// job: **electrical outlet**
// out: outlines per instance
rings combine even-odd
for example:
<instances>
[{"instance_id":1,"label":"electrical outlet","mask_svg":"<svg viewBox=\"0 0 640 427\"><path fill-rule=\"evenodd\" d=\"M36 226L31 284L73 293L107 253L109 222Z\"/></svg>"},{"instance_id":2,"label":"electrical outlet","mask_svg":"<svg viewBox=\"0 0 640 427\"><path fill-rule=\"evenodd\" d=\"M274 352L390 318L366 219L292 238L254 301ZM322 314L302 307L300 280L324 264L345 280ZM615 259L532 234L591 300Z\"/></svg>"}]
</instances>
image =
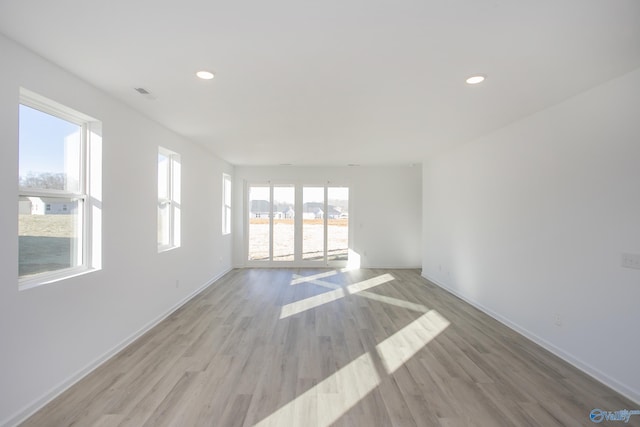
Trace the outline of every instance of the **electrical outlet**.
<instances>
[{"instance_id":1,"label":"electrical outlet","mask_svg":"<svg viewBox=\"0 0 640 427\"><path fill-rule=\"evenodd\" d=\"M622 261L621 263L622 267L636 269L640 269L640 254L623 253L622 256Z\"/></svg>"}]
</instances>

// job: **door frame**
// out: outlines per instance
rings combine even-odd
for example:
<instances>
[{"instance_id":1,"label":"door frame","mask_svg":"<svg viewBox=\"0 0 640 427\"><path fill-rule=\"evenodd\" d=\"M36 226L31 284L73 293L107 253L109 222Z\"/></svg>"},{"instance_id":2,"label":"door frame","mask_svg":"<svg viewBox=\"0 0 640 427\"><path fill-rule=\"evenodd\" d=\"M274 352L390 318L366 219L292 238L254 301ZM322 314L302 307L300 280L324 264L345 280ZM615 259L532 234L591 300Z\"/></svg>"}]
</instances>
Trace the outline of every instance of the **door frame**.
<instances>
[{"instance_id":1,"label":"door frame","mask_svg":"<svg viewBox=\"0 0 640 427\"><path fill-rule=\"evenodd\" d=\"M347 188L349 193L348 209L351 213L352 201L351 186L341 183L328 182L283 180L273 181L269 180L263 181L244 180L243 193L244 207L243 218L244 240L243 254L245 267L279 268L329 268L334 267L339 268L347 266L348 260L328 260L328 209L328 191L329 187ZM294 261L281 261L273 260L273 247L274 219L273 210L274 202L273 197L274 187L294 187L295 202L294 207ZM303 187L324 187L323 239L324 243L323 256L321 260L302 260L303 218L302 214L303 206ZM251 187L268 187L270 196L269 221L269 260L249 260L249 247L250 235L249 224L251 203L249 197L249 191ZM348 253L351 253L352 244L351 215L348 217Z\"/></svg>"}]
</instances>

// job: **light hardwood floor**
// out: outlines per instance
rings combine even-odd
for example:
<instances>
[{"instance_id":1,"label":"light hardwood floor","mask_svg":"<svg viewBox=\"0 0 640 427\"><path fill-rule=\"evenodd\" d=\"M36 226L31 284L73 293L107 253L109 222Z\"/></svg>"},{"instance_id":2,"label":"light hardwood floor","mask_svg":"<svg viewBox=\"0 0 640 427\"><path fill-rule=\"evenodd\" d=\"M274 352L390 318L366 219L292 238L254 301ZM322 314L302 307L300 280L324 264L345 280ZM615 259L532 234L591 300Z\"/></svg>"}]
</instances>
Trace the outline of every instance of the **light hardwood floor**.
<instances>
[{"instance_id":1,"label":"light hardwood floor","mask_svg":"<svg viewBox=\"0 0 640 427\"><path fill-rule=\"evenodd\" d=\"M27 420L23 426L330 426L590 426L589 413L594 408L613 410L640 408L513 331L420 277L417 270L351 270L245 269L230 272L153 329ZM640 415L629 423L616 425L640 425Z\"/></svg>"}]
</instances>

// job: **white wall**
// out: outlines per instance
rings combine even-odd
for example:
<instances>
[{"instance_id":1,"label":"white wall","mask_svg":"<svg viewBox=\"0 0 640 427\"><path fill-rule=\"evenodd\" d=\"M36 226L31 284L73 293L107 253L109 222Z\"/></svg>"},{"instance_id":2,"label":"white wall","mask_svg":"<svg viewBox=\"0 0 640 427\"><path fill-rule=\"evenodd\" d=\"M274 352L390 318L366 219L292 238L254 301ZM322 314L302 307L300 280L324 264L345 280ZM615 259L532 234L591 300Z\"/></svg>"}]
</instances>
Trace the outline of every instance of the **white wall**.
<instances>
[{"instance_id":1,"label":"white wall","mask_svg":"<svg viewBox=\"0 0 640 427\"><path fill-rule=\"evenodd\" d=\"M628 74L513 124L452 152L443 155L426 164L423 171L423 275L467 299L633 399L640 403L640 331L640 270L621 268L621 253L640 253L640 69ZM554 325L556 315L560 316L561 326Z\"/></svg>"},{"instance_id":2,"label":"white wall","mask_svg":"<svg viewBox=\"0 0 640 427\"><path fill-rule=\"evenodd\" d=\"M0 196L6 203L0 214L0 425L16 423L129 339L231 267L231 236L221 236L221 181L223 172L233 174L233 168L199 147L177 136L66 72L4 38L0 37ZM17 190L18 140L18 101L20 86L103 121L103 269L86 275L23 291L18 290ZM182 162L182 248L159 254L156 249L157 145L179 152Z\"/></svg>"},{"instance_id":3,"label":"white wall","mask_svg":"<svg viewBox=\"0 0 640 427\"><path fill-rule=\"evenodd\" d=\"M243 232L244 211L243 206L245 197L242 190L245 182L264 182L323 185L329 182L333 185L350 186L350 219L351 249L361 255L361 267L394 268L419 268L421 261L421 166L339 167L303 167L279 166L277 167L236 167L234 229L235 234L234 247L234 260L236 266L244 266L246 258L245 239Z\"/></svg>"}]
</instances>

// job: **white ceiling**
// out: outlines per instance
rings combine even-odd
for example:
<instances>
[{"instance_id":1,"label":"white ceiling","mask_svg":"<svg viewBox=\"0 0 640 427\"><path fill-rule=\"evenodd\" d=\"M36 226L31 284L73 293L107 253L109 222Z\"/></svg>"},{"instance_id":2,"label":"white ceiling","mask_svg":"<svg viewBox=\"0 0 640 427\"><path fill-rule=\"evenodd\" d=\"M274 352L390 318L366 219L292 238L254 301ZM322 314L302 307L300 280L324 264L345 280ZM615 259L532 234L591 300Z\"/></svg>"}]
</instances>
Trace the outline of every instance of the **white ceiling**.
<instances>
[{"instance_id":1,"label":"white ceiling","mask_svg":"<svg viewBox=\"0 0 640 427\"><path fill-rule=\"evenodd\" d=\"M437 152L468 141L640 66L640 0L328 0L318 1L282 0L263 1L175 0L0 0L0 32L88 81L174 131L205 146L224 159L236 165L321 165L418 163ZM486 82L474 88L465 84L464 79L475 72L488 75ZM193 74L202 68L216 72L215 80L201 81ZM135 86L149 90L157 98L151 101L134 91Z\"/></svg>"}]
</instances>

